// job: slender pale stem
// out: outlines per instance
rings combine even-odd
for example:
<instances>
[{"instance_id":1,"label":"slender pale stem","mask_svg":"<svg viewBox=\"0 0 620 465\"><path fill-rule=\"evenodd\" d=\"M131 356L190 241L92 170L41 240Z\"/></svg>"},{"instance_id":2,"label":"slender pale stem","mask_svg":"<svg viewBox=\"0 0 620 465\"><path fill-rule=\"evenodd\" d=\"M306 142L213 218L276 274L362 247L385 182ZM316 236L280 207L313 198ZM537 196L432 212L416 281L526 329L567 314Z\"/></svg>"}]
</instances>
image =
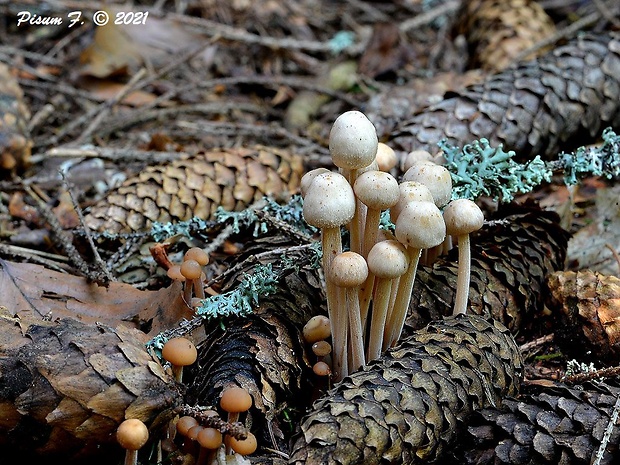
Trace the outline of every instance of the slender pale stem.
<instances>
[{"instance_id":1,"label":"slender pale stem","mask_svg":"<svg viewBox=\"0 0 620 465\"><path fill-rule=\"evenodd\" d=\"M355 212L350 224L349 230L350 234L350 250L361 255L362 251L362 238L364 234L364 229L365 205L357 199L356 201ZM354 169L348 171L347 175L346 175L350 185L353 186L359 174L359 170Z\"/></svg>"},{"instance_id":2,"label":"slender pale stem","mask_svg":"<svg viewBox=\"0 0 620 465\"><path fill-rule=\"evenodd\" d=\"M453 315L464 314L467 312L467 308L469 295L471 267L471 258L469 234L462 235L458 235L458 264L457 287Z\"/></svg>"},{"instance_id":3,"label":"slender pale stem","mask_svg":"<svg viewBox=\"0 0 620 465\"><path fill-rule=\"evenodd\" d=\"M349 318L348 318L350 332L351 336L350 347L352 354L352 363L349 368L351 372L358 370L365 365L364 346L362 332L362 327L360 313L360 309L358 293L358 287L353 287L349 288L346 288L346 304L348 311Z\"/></svg>"},{"instance_id":4,"label":"slender pale stem","mask_svg":"<svg viewBox=\"0 0 620 465\"><path fill-rule=\"evenodd\" d=\"M131 450L127 449L126 452L124 463L124 465L136 465L137 463L138 450Z\"/></svg>"},{"instance_id":5,"label":"slender pale stem","mask_svg":"<svg viewBox=\"0 0 620 465\"><path fill-rule=\"evenodd\" d=\"M389 331L389 337L384 342L384 350L388 347L394 346L400 337L406 316L413 288L418 265L421 253L421 249L407 247L407 252L409 256L409 266L406 272L400 279L396 297L389 322L385 329Z\"/></svg>"},{"instance_id":6,"label":"slender pale stem","mask_svg":"<svg viewBox=\"0 0 620 465\"><path fill-rule=\"evenodd\" d=\"M362 329L364 341L366 337L366 330L367 320L369 309L371 299L375 282L375 276L373 273L369 272L368 276L364 283L360 286L359 291L359 300L360 310Z\"/></svg>"},{"instance_id":7,"label":"slender pale stem","mask_svg":"<svg viewBox=\"0 0 620 465\"><path fill-rule=\"evenodd\" d=\"M326 278L326 291L328 311L332 336L333 356L333 372L336 379L342 379L342 375L346 370L347 336L347 315L344 305L344 300L341 305L338 295L338 289L327 277L328 270L330 270L334 258L342 252L342 243L341 239L340 228L326 228L322 229L322 248L323 252L322 265Z\"/></svg>"},{"instance_id":8,"label":"slender pale stem","mask_svg":"<svg viewBox=\"0 0 620 465\"><path fill-rule=\"evenodd\" d=\"M362 254L366 259L371 249L375 244L377 240L378 233L380 221L381 211L376 209L367 208L364 229Z\"/></svg>"},{"instance_id":9,"label":"slender pale stem","mask_svg":"<svg viewBox=\"0 0 620 465\"><path fill-rule=\"evenodd\" d=\"M383 345L383 334L387 318L392 283L392 279L384 279L380 278L376 280L376 286L373 298L373 309L369 336L368 353L368 361L376 359L380 357Z\"/></svg>"}]
</instances>

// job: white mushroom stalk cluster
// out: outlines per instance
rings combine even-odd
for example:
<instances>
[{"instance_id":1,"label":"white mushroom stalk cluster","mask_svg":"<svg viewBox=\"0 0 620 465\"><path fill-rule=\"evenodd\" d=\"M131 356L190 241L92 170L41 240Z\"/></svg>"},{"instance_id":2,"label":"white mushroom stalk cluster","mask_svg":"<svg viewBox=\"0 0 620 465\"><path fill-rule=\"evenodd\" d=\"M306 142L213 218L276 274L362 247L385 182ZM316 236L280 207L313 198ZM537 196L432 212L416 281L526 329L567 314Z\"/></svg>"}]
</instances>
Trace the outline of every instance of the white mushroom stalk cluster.
<instances>
[{"instance_id":1,"label":"white mushroom stalk cluster","mask_svg":"<svg viewBox=\"0 0 620 465\"><path fill-rule=\"evenodd\" d=\"M455 313L466 313L470 278L469 233L482 227L484 216L474 202L462 200L450 201L452 192L451 176L447 169L433 162L429 154L417 154L399 183L390 172L398 162L394 153L387 145L379 142L373 124L360 111L349 111L339 116L331 129L329 147L333 162L340 172L320 168L309 172L301 179L304 218L308 223L320 229L323 252L322 265L325 277L328 312L332 339L332 373L336 382L380 356L382 352L396 344L400 338L409 307L419 261L423 251L442 250L448 234L457 237L459 249L459 271ZM381 213L388 210L395 227L395 235L379 228ZM348 229L350 250L343 251L341 227Z\"/></svg>"}]
</instances>

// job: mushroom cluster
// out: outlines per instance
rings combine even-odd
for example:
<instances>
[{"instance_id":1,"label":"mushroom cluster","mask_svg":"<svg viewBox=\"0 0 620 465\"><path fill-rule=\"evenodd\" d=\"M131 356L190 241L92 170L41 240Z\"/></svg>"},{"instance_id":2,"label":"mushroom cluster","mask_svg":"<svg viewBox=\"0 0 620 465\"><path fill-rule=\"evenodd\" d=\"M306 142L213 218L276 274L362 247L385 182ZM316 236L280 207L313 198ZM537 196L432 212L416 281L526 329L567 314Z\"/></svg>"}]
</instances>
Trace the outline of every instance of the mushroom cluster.
<instances>
[{"instance_id":1,"label":"mushroom cluster","mask_svg":"<svg viewBox=\"0 0 620 465\"><path fill-rule=\"evenodd\" d=\"M328 313L331 337L331 373L336 381L343 379L347 374L360 368L397 343L401 335L410 302L418 265L423 253L427 263L450 244L451 234L458 240L459 253L458 286L454 313L466 312L469 286L469 234L481 227L484 219L481 210L471 201L453 200L451 175L446 168L434 162L430 154L415 152L406 158L407 168L400 182L390 173L398 163L394 153L387 145L379 142L374 126L360 111L348 111L337 118L330 132L329 148L337 173L322 167L308 172L302 179L303 214L307 223L320 229L323 254L322 263L325 278ZM387 210L394 225L394 234L380 227L381 217ZM348 230L349 250L343 250L342 227Z\"/></svg>"},{"instance_id":2,"label":"mushroom cluster","mask_svg":"<svg viewBox=\"0 0 620 465\"><path fill-rule=\"evenodd\" d=\"M190 457L196 465L210 465L218 463L228 463L235 464L250 463L243 460L236 460L237 458L254 453L258 446L256 437L239 422L240 416L252 406L252 398L246 390L236 385L229 385L222 392L220 399L220 410L227 415L227 421L222 418L215 409L197 409L193 415L183 415L175 420L175 435L179 443L178 449L185 457Z\"/></svg>"}]
</instances>

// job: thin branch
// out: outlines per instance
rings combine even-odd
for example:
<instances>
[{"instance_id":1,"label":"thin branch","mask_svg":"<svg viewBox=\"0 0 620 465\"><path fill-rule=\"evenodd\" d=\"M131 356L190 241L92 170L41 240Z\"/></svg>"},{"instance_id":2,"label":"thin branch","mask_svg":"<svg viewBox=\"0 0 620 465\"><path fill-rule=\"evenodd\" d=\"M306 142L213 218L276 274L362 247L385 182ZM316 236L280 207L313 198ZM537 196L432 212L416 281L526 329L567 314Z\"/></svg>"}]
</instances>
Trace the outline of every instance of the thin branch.
<instances>
[{"instance_id":1,"label":"thin branch","mask_svg":"<svg viewBox=\"0 0 620 465\"><path fill-rule=\"evenodd\" d=\"M78 216L81 225L92 252L95 263L108 281L115 281L115 279L109 271L105 263L102 259L92 237L90 229L86 224L82 210L66 177L65 171L61 169L59 173L63 181L63 183L70 196L74 208Z\"/></svg>"}]
</instances>

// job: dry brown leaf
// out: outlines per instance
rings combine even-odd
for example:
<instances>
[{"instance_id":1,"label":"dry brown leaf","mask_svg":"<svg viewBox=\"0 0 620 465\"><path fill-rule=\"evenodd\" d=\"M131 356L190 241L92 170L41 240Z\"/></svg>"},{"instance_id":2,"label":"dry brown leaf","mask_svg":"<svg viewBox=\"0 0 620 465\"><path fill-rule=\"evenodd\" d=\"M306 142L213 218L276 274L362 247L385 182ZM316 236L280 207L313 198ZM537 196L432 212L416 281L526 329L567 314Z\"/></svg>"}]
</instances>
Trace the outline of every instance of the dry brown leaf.
<instances>
[{"instance_id":1,"label":"dry brown leaf","mask_svg":"<svg viewBox=\"0 0 620 465\"><path fill-rule=\"evenodd\" d=\"M122 322L139 326L148 324L153 334L173 326L180 320L188 317L188 309L182 300L181 284L177 283L157 291L139 290L128 284L113 282L106 288L89 282L84 278L49 270L41 266L0 260L0 305L9 308L14 316L32 316L49 319L69 318L88 323L101 323L115 326Z\"/></svg>"},{"instance_id":2,"label":"dry brown leaf","mask_svg":"<svg viewBox=\"0 0 620 465\"><path fill-rule=\"evenodd\" d=\"M125 84L109 80L91 79L87 79L82 82L81 87L85 90L89 91L94 98L103 101L112 100L125 89ZM151 103L156 99L156 96L152 93L140 90L130 92L121 102L122 104L137 107Z\"/></svg>"},{"instance_id":3,"label":"dry brown leaf","mask_svg":"<svg viewBox=\"0 0 620 465\"><path fill-rule=\"evenodd\" d=\"M114 19L120 11L111 8L108 12L111 19L107 24L96 29L93 43L82 53L81 60L83 64L80 74L102 78L117 74L132 74L133 70L144 63L157 67L177 54L200 41L204 37L189 31L173 20L168 18L158 18L150 16L138 24L114 24ZM123 12L131 11L124 7Z\"/></svg>"}]
</instances>

